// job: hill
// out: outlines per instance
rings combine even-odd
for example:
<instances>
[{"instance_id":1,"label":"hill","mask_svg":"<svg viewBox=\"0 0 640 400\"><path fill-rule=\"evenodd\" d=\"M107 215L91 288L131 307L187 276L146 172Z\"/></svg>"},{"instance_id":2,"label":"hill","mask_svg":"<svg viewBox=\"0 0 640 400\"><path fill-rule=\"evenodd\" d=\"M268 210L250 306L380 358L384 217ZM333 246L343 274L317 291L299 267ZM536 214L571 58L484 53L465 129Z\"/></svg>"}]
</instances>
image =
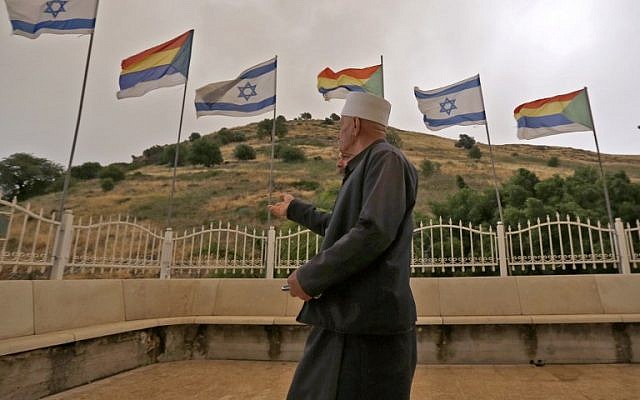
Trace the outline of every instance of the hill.
<instances>
[{"instance_id":1,"label":"hill","mask_svg":"<svg viewBox=\"0 0 640 400\"><path fill-rule=\"evenodd\" d=\"M257 150L256 160L238 161L232 156L237 143L230 143L220 147L225 163L209 168L187 166L178 168L174 209L173 227L179 230L220 222L265 229L267 223L265 207L268 199L269 165L270 145L266 139L258 139L255 124L228 129L232 132L243 132L249 145ZM67 207L73 209L76 219L103 216L129 215L157 227L165 226L171 185L172 167L159 165L136 166L132 163L124 181L119 182L112 191L105 192L101 189L99 180L77 181L71 186ZM296 146L304 150L308 161L296 163L286 163L278 159L274 160L274 200L279 199L282 192L288 192L327 208L331 207L341 181L334 166L337 157L336 140L340 124L329 125L319 120L295 120L287 122L289 133L280 143ZM456 176L461 176L469 187L479 189L494 185L488 146L479 143L482 156L479 160L470 159L464 149L456 148L453 140L429 134L405 131L389 127L389 132L396 133L402 142L401 148L419 171L422 160L427 159L440 165L439 171L428 178L421 176L416 212L418 217L427 218L431 215L429 201L442 200L457 190ZM578 149L518 144L493 146L497 177L500 182L506 181L519 168L527 168L543 180L555 174L565 177L572 174L576 166L597 166L597 153ZM618 155L601 155L606 172L624 170L633 182L640 182L640 156ZM59 192L31 199L32 207L37 209L41 207L47 212L54 211L58 203ZM548 167L548 160L555 155L560 162L558 167ZM283 226L283 221L274 221L276 226ZM203 136L212 140L216 133Z\"/></svg>"}]
</instances>

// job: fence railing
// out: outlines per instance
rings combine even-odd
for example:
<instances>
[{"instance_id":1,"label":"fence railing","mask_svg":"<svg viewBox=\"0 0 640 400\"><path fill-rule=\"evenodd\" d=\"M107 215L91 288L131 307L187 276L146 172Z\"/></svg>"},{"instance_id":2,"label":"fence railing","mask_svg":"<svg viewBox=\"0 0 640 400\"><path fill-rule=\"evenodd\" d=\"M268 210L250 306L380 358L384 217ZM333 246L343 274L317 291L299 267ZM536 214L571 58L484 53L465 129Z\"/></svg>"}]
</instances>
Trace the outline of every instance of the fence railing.
<instances>
[{"instance_id":1,"label":"fence railing","mask_svg":"<svg viewBox=\"0 0 640 400\"><path fill-rule=\"evenodd\" d=\"M163 232L129 217L92 218L75 220L72 212L67 210L59 222L54 215L46 218L42 209L37 212L13 202L0 201L0 279L26 275L61 279L65 275L78 275L84 277L99 277L121 271L131 276L158 277L207 277L230 276L263 277L285 276L317 254L321 249L323 238L305 229L283 232L271 228L267 231L218 223L177 233L169 229ZM422 222L414 229L411 266L413 276L491 275L602 273L625 273L640 272L640 221L636 220L634 225L616 218L614 226L556 215L515 227L505 227L500 223L494 228L441 220Z\"/></svg>"}]
</instances>

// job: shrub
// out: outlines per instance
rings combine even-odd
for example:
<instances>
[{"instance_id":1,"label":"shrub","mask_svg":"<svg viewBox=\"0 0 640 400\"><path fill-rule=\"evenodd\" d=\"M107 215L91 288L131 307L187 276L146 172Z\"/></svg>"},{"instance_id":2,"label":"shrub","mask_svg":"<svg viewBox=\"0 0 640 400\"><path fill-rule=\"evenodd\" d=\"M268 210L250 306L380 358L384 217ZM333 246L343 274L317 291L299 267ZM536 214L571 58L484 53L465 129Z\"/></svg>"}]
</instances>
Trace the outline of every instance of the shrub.
<instances>
[{"instance_id":1,"label":"shrub","mask_svg":"<svg viewBox=\"0 0 640 400\"><path fill-rule=\"evenodd\" d=\"M482 155L480 149L477 145L475 145L471 147L468 152L468 157L474 159L480 159Z\"/></svg>"},{"instance_id":2,"label":"shrub","mask_svg":"<svg viewBox=\"0 0 640 400\"><path fill-rule=\"evenodd\" d=\"M293 182L292 186L300 190L314 191L320 187L320 185L318 182L314 181L300 180L301 181Z\"/></svg>"},{"instance_id":3,"label":"shrub","mask_svg":"<svg viewBox=\"0 0 640 400\"><path fill-rule=\"evenodd\" d=\"M175 160L175 154L176 144L165 146L162 155L161 160L161 164L165 164L173 167ZM186 143L180 143L178 158L177 166L183 166L187 158L189 152Z\"/></svg>"},{"instance_id":4,"label":"shrub","mask_svg":"<svg viewBox=\"0 0 640 400\"><path fill-rule=\"evenodd\" d=\"M326 117L322 123L324 125L333 125L334 123L334 122L331 118L327 117Z\"/></svg>"},{"instance_id":5,"label":"shrub","mask_svg":"<svg viewBox=\"0 0 640 400\"><path fill-rule=\"evenodd\" d=\"M110 165L100 170L99 177L103 180L110 178L114 183L125 179L125 174L123 169L118 166L114 165Z\"/></svg>"},{"instance_id":6,"label":"shrub","mask_svg":"<svg viewBox=\"0 0 640 400\"><path fill-rule=\"evenodd\" d=\"M402 140L397 132L394 130L389 129L386 134L386 141L392 145L398 148L402 148Z\"/></svg>"},{"instance_id":7,"label":"shrub","mask_svg":"<svg viewBox=\"0 0 640 400\"><path fill-rule=\"evenodd\" d=\"M203 165L207 167L222 163L223 159L218 145L202 138L193 142L188 157L189 162L194 165Z\"/></svg>"},{"instance_id":8,"label":"shrub","mask_svg":"<svg viewBox=\"0 0 640 400\"><path fill-rule=\"evenodd\" d=\"M233 153L235 158L239 160L252 160L256 158L256 153L253 147L250 146L245 144L241 144L236 146Z\"/></svg>"},{"instance_id":9,"label":"shrub","mask_svg":"<svg viewBox=\"0 0 640 400\"><path fill-rule=\"evenodd\" d=\"M97 178L99 173L102 168L98 162L86 162L81 165L73 167L71 169L71 176L77 179L84 180L93 179Z\"/></svg>"},{"instance_id":10,"label":"shrub","mask_svg":"<svg viewBox=\"0 0 640 400\"><path fill-rule=\"evenodd\" d=\"M304 112L300 114L300 119L303 120L308 120L312 119L312 117L311 113L307 112Z\"/></svg>"},{"instance_id":11,"label":"shrub","mask_svg":"<svg viewBox=\"0 0 640 400\"><path fill-rule=\"evenodd\" d=\"M339 119L341 119L339 115L335 113L332 113L330 116L331 120L335 121L336 121L336 122L341 120Z\"/></svg>"},{"instance_id":12,"label":"shrub","mask_svg":"<svg viewBox=\"0 0 640 400\"><path fill-rule=\"evenodd\" d=\"M270 138L272 129L273 121L272 119L265 119L258 123L257 129L256 133L259 139L262 139L268 137ZM281 115L276 118L276 124L275 133L278 138L283 138L288 133L288 129L286 125L286 118Z\"/></svg>"},{"instance_id":13,"label":"shrub","mask_svg":"<svg viewBox=\"0 0 640 400\"><path fill-rule=\"evenodd\" d=\"M108 192L106 191L110 191L114 188L115 184L113 179L111 178L105 178L101 180L100 185L103 191Z\"/></svg>"},{"instance_id":14,"label":"shrub","mask_svg":"<svg viewBox=\"0 0 640 400\"><path fill-rule=\"evenodd\" d=\"M558 167L560 163L558 157L554 156L552 156L547 162L547 166L552 167Z\"/></svg>"},{"instance_id":15,"label":"shrub","mask_svg":"<svg viewBox=\"0 0 640 400\"><path fill-rule=\"evenodd\" d=\"M215 140L221 145L223 145L234 142L242 142L246 140L246 136L243 132L235 131L231 131L226 128L222 128L217 132L215 136Z\"/></svg>"},{"instance_id":16,"label":"shrub","mask_svg":"<svg viewBox=\"0 0 640 400\"><path fill-rule=\"evenodd\" d=\"M424 159L421 163L421 168L422 174L426 177L428 177L439 171L440 167L440 164L436 162L433 162L427 159Z\"/></svg>"},{"instance_id":17,"label":"shrub","mask_svg":"<svg viewBox=\"0 0 640 400\"><path fill-rule=\"evenodd\" d=\"M289 163L294 162L303 162L307 159L302 149L296 147L290 146L282 146L279 150L279 155L281 159L285 162Z\"/></svg>"},{"instance_id":18,"label":"shrub","mask_svg":"<svg viewBox=\"0 0 640 400\"><path fill-rule=\"evenodd\" d=\"M458 148L463 148L469 150L476 144L476 142L474 138L469 136L465 134L460 134L459 136L459 140L453 145Z\"/></svg>"},{"instance_id":19,"label":"shrub","mask_svg":"<svg viewBox=\"0 0 640 400\"><path fill-rule=\"evenodd\" d=\"M196 132L192 132L190 136L189 135L189 140L190 142L194 142L196 140L200 139L201 137L200 133Z\"/></svg>"},{"instance_id":20,"label":"shrub","mask_svg":"<svg viewBox=\"0 0 640 400\"><path fill-rule=\"evenodd\" d=\"M460 189L466 188L467 186L467 185L462 176L458 175L456 175L456 186Z\"/></svg>"}]
</instances>

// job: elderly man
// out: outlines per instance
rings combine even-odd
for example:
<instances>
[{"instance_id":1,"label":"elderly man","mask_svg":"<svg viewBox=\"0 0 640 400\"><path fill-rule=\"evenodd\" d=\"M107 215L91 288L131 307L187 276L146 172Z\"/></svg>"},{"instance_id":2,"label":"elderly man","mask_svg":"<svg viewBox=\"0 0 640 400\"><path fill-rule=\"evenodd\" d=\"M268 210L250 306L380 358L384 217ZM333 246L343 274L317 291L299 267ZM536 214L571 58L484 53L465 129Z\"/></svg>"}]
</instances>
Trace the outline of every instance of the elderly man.
<instances>
[{"instance_id":1,"label":"elderly man","mask_svg":"<svg viewBox=\"0 0 640 400\"><path fill-rule=\"evenodd\" d=\"M409 399L412 380L416 363L415 305L409 284L413 209L417 190L417 173L412 165L399 150L384 141L391 104L382 98L364 93L349 93L343 109L339 137L339 152L352 155L345 168L345 178L331 213L320 213L311 205L288 196L281 202L269 207L274 216L284 216L325 236L321 251L289 276L290 294L305 301L297 320L312 326L302 358L295 373L288 395L289 400L339 399L344 400L362 399L391 400Z\"/></svg>"}]
</instances>

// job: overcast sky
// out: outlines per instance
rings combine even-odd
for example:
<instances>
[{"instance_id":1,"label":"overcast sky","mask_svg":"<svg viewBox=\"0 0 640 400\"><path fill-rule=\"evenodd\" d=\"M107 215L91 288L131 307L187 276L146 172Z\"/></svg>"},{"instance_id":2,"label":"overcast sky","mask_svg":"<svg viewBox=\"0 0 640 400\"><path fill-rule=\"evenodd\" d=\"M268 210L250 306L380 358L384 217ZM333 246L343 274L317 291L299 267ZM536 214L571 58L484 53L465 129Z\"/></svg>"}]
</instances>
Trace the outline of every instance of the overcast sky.
<instances>
[{"instance_id":1,"label":"overcast sky","mask_svg":"<svg viewBox=\"0 0 640 400\"><path fill-rule=\"evenodd\" d=\"M588 87L600 149L603 153L640 154L640 1L632 0L483 0L413 1L351 0L311 1L301 0L101 0L99 10L74 166L87 161L110 162L127 161L152 145L176 142L183 86L155 90L139 98L116 100L121 60L194 28L195 32L183 127L183 139L192 132L209 133L224 127L238 126L270 117L270 113L248 119L215 116L196 118L193 104L195 89L209 83L234 78L244 69L278 55L277 112L291 119L306 111L321 119L342 109L343 100L324 101L316 88L316 75L326 66L335 70L376 65L384 55L385 96L393 105L389 125L406 130L427 132L413 94L414 85L426 90L444 86L480 73L492 144L519 143L554 145L596 150L592 133L571 133L528 141L517 140L513 109L521 103ZM67 165L76 121L89 36L45 34L34 40L12 35L5 6L0 7L0 159L17 152L26 152ZM484 127L452 127L435 133L452 139L465 132L486 144Z\"/></svg>"}]
</instances>

